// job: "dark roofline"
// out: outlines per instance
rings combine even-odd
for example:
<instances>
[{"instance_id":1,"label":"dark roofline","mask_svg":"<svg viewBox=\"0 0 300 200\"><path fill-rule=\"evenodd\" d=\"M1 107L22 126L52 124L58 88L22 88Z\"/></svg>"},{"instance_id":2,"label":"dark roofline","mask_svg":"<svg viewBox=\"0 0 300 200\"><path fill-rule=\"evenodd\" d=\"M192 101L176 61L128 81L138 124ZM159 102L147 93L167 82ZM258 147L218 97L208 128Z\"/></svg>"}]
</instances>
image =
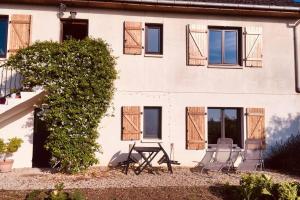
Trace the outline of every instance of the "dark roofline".
<instances>
[{"instance_id":1,"label":"dark roofline","mask_svg":"<svg viewBox=\"0 0 300 200\"><path fill-rule=\"evenodd\" d=\"M277 17L294 18L300 18L300 7L294 6L280 6L268 5L248 4L226 3L217 3L197 1L181 0L117 0L113 1L101 0L1 0L1 3L12 4L45 5L57 6L61 3L65 4L72 7L100 8L112 9L133 10L165 12L189 13L210 14L219 15L252 16Z\"/></svg>"}]
</instances>

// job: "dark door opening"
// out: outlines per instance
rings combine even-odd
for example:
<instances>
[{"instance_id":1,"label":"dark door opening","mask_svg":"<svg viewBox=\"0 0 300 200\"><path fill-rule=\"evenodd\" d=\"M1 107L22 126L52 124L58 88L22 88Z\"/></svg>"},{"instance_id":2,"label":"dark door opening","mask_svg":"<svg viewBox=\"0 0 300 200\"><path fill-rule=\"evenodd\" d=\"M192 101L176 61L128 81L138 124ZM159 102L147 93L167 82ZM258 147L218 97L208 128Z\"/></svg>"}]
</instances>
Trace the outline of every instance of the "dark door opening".
<instances>
[{"instance_id":1,"label":"dark door opening","mask_svg":"<svg viewBox=\"0 0 300 200\"><path fill-rule=\"evenodd\" d=\"M62 24L62 41L73 38L74 39L81 40L87 37L88 35L88 20L80 19L63 19L61 20Z\"/></svg>"},{"instance_id":2,"label":"dark door opening","mask_svg":"<svg viewBox=\"0 0 300 200\"><path fill-rule=\"evenodd\" d=\"M49 135L45 122L40 119L39 113L42 111L39 109L35 109L34 116L34 124L33 143L33 150L32 167L43 168L51 168L50 164L51 154L46 150L44 146L46 142L46 140Z\"/></svg>"}]
</instances>

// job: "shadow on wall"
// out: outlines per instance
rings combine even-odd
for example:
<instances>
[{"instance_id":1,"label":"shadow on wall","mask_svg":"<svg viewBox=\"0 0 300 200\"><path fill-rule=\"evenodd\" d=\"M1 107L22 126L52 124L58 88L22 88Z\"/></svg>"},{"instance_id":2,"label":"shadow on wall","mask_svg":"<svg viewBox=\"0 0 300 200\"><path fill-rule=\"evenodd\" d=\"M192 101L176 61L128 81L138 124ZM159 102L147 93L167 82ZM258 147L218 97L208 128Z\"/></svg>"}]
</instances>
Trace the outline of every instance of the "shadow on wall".
<instances>
[{"instance_id":1,"label":"shadow on wall","mask_svg":"<svg viewBox=\"0 0 300 200\"><path fill-rule=\"evenodd\" d=\"M9 118L5 120L0 122L0 130L6 126L7 126L18 121L19 120L33 111L32 107L21 112L16 114ZM25 124L23 124L21 128L25 130L29 128L31 129L31 131L30 133L25 135L25 136L28 140L28 142L32 144L33 140L33 123L34 121L33 116L29 116L26 120ZM21 131L17 133L21 135L19 136L22 137L22 130L18 129L15 130L17 131Z\"/></svg>"},{"instance_id":2,"label":"shadow on wall","mask_svg":"<svg viewBox=\"0 0 300 200\"><path fill-rule=\"evenodd\" d=\"M299 134L300 130L300 113L297 113L293 115L289 113L287 117L285 118L274 116L271 119L269 123L269 127L267 127L267 142L269 147L268 150L270 150L270 147L276 145L276 142L283 142L287 140L291 135L294 135Z\"/></svg>"}]
</instances>

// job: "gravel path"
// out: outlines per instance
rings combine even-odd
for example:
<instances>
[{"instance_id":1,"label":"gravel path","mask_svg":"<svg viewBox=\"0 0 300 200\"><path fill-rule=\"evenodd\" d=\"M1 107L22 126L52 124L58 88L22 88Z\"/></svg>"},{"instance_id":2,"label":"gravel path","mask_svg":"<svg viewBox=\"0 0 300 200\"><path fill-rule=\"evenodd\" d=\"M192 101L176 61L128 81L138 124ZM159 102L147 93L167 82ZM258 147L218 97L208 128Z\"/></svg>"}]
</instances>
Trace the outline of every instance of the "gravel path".
<instances>
[{"instance_id":1,"label":"gravel path","mask_svg":"<svg viewBox=\"0 0 300 200\"><path fill-rule=\"evenodd\" d=\"M55 186L55 184L63 182L66 188L115 188L138 187L179 186L208 186L227 183L234 184L238 184L241 175L233 173L227 174L215 172L200 174L198 170L194 170L189 168L175 168L173 174L169 174L165 168L159 168L155 174L144 172L137 176L130 170L128 175L123 174L120 169L111 169L100 167L93 167L83 174L73 175L67 175L59 173L51 173L50 171L37 169L16 169L9 173L0 173L0 189L7 190L51 189ZM293 177L286 175L268 171L263 173L265 173L273 177L273 181L296 181L300 182L300 177Z\"/></svg>"}]
</instances>

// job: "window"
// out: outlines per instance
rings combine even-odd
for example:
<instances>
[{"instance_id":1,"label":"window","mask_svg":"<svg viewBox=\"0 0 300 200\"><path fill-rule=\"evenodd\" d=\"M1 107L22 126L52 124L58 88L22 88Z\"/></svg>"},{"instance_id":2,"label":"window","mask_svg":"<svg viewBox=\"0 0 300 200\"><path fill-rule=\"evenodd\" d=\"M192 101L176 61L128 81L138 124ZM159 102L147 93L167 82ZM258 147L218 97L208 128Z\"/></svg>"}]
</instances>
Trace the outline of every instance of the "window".
<instances>
[{"instance_id":1,"label":"window","mask_svg":"<svg viewBox=\"0 0 300 200\"><path fill-rule=\"evenodd\" d=\"M161 107L144 107L144 133L143 135L144 139L161 139L161 111L162 111Z\"/></svg>"},{"instance_id":2,"label":"window","mask_svg":"<svg viewBox=\"0 0 300 200\"><path fill-rule=\"evenodd\" d=\"M228 28L212 27L210 28L209 29L209 64L216 65L241 65L241 28Z\"/></svg>"},{"instance_id":3,"label":"window","mask_svg":"<svg viewBox=\"0 0 300 200\"><path fill-rule=\"evenodd\" d=\"M0 16L0 58L5 58L7 53L7 43L8 27L8 16Z\"/></svg>"},{"instance_id":4,"label":"window","mask_svg":"<svg viewBox=\"0 0 300 200\"><path fill-rule=\"evenodd\" d=\"M145 51L146 54L163 54L163 28L162 24L146 24L145 27L146 27L145 44L146 44Z\"/></svg>"},{"instance_id":5,"label":"window","mask_svg":"<svg viewBox=\"0 0 300 200\"><path fill-rule=\"evenodd\" d=\"M208 144L216 144L218 138L231 138L233 139L233 143L242 148L242 108L208 108Z\"/></svg>"},{"instance_id":6,"label":"window","mask_svg":"<svg viewBox=\"0 0 300 200\"><path fill-rule=\"evenodd\" d=\"M62 41L66 40L71 38L79 40L86 38L88 35L88 20L78 19L62 19Z\"/></svg>"}]
</instances>

